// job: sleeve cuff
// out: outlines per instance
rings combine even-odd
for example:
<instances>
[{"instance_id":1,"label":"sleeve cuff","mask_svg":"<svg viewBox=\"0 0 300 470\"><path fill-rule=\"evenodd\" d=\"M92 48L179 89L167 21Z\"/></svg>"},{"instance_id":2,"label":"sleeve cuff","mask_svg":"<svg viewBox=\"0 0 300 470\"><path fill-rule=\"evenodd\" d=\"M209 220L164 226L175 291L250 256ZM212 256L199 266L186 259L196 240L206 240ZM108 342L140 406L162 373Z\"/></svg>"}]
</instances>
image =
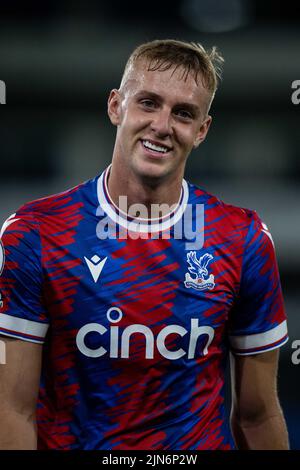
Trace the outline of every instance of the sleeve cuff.
<instances>
[{"instance_id":1,"label":"sleeve cuff","mask_svg":"<svg viewBox=\"0 0 300 470\"><path fill-rule=\"evenodd\" d=\"M0 334L3 335L39 344L43 344L49 325L45 323L37 322L5 314L0 314Z\"/></svg>"},{"instance_id":2,"label":"sleeve cuff","mask_svg":"<svg viewBox=\"0 0 300 470\"><path fill-rule=\"evenodd\" d=\"M275 349L283 345L288 341L287 323L288 322L284 321L272 329L261 333L249 335L230 335L229 339L231 347L231 351L235 354L240 355L248 355L261 353Z\"/></svg>"}]
</instances>

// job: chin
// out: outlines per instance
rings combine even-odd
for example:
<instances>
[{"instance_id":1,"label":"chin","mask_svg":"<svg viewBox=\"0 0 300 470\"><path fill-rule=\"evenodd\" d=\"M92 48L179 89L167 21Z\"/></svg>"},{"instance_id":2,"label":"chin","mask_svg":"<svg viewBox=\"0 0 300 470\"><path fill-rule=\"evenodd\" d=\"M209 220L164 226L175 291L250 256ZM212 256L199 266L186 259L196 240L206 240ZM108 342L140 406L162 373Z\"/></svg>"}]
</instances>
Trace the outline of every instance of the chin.
<instances>
[{"instance_id":1,"label":"chin","mask_svg":"<svg viewBox=\"0 0 300 470\"><path fill-rule=\"evenodd\" d=\"M164 178L170 174L170 168L167 168L167 165L162 165L161 162L148 162L142 161L144 162L138 162L140 163L134 165L134 171L137 176L143 179L155 180L159 180Z\"/></svg>"}]
</instances>

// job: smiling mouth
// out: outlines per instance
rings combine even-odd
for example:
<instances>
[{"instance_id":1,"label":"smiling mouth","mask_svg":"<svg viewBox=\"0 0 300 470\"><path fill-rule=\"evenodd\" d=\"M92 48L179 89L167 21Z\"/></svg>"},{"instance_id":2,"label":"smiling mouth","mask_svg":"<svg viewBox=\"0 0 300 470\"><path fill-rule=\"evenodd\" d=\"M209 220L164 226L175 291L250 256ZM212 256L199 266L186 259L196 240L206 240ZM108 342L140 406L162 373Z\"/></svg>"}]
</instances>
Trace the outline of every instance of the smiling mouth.
<instances>
[{"instance_id":1,"label":"smiling mouth","mask_svg":"<svg viewBox=\"0 0 300 470\"><path fill-rule=\"evenodd\" d=\"M155 144L152 142L148 140L141 140L141 142L144 148L149 151L152 152L157 155L162 155L166 154L172 150L171 148L160 144Z\"/></svg>"}]
</instances>

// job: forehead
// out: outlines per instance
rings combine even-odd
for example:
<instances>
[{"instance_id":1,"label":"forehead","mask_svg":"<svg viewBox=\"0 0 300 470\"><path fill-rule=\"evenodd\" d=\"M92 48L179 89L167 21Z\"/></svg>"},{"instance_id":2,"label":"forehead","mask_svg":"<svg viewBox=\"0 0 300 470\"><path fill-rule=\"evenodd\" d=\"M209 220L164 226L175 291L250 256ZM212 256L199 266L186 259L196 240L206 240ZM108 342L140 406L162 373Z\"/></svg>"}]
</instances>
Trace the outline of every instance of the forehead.
<instances>
[{"instance_id":1,"label":"forehead","mask_svg":"<svg viewBox=\"0 0 300 470\"><path fill-rule=\"evenodd\" d=\"M209 99L209 93L202 83L201 77L198 78L198 83L195 81L193 72L186 74L186 70L182 66L176 67L175 65L164 71L161 70L149 71L148 68L149 61L141 60L130 66L128 70L123 78L121 86L127 96L133 96L137 94L142 90L154 93L166 100L175 101L184 101L201 107L206 105Z\"/></svg>"}]
</instances>

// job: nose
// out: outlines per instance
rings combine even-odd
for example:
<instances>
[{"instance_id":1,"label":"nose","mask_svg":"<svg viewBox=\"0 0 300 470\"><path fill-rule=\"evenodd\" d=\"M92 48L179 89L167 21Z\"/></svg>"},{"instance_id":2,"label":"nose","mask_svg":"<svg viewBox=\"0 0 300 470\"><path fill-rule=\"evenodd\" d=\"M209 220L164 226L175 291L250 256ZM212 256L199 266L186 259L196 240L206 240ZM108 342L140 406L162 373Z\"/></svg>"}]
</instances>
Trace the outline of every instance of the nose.
<instances>
[{"instance_id":1,"label":"nose","mask_svg":"<svg viewBox=\"0 0 300 470\"><path fill-rule=\"evenodd\" d=\"M161 109L157 111L153 117L151 124L151 128L154 133L159 137L166 137L170 135L172 131L171 122L171 115L170 111L166 108L165 109Z\"/></svg>"}]
</instances>

